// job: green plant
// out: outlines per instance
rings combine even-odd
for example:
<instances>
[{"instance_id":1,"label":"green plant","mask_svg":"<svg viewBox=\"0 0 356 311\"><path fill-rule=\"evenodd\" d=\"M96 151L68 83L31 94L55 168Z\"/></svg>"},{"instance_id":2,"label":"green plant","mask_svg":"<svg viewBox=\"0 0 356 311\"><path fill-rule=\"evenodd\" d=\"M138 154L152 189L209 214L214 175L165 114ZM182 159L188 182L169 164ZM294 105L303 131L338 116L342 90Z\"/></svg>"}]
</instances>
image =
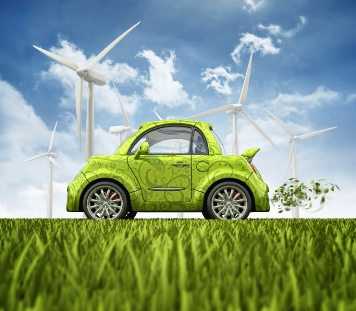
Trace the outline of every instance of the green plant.
<instances>
[{"instance_id":1,"label":"green plant","mask_svg":"<svg viewBox=\"0 0 356 311\"><path fill-rule=\"evenodd\" d=\"M300 207L309 212L315 212L321 210L324 206L326 199L326 197L330 190L334 191L336 187L339 191L341 189L335 184L327 183L325 179L321 179L316 182L312 179L310 183L312 185L308 187L303 183L299 184L299 180L295 178L291 178L281 186L275 190L275 192L270 201L273 205L277 204L278 211L280 214L283 210L290 211L294 207ZM313 204L312 200L317 200L320 196L320 204L318 209L311 211Z\"/></svg>"}]
</instances>

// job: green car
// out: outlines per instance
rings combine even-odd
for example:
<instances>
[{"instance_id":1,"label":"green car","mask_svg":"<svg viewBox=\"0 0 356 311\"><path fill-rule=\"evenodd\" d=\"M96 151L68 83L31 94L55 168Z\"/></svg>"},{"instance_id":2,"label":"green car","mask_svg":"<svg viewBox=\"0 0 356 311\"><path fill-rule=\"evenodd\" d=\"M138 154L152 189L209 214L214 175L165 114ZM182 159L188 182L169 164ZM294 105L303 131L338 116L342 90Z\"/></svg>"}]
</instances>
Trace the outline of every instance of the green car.
<instances>
[{"instance_id":1,"label":"green car","mask_svg":"<svg viewBox=\"0 0 356 311\"><path fill-rule=\"evenodd\" d=\"M246 150L241 156L223 154L219 142L209 123L187 120L162 120L143 123L138 131L123 142L113 155L101 155L91 157L67 188L67 203L66 208L68 212L84 212L89 219L113 219L134 218L138 212L201 212L206 219L230 219L234 220L247 218L250 212L266 212L270 210L268 195L269 188L251 161L260 148Z\"/></svg>"}]
</instances>

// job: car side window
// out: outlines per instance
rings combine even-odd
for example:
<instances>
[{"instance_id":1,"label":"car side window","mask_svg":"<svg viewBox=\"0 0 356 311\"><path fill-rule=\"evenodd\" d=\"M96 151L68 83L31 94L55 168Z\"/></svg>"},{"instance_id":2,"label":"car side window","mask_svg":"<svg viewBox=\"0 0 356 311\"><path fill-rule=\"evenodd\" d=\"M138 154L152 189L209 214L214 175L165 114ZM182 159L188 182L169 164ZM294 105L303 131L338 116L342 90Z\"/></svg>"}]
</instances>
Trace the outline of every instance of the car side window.
<instances>
[{"instance_id":1,"label":"car side window","mask_svg":"<svg viewBox=\"0 0 356 311\"><path fill-rule=\"evenodd\" d=\"M149 142L150 154L190 154L190 145L192 133L191 127L183 126L167 126L155 129L144 134L134 145L131 149L130 154L134 154L140 145L144 142Z\"/></svg>"},{"instance_id":2,"label":"car side window","mask_svg":"<svg viewBox=\"0 0 356 311\"><path fill-rule=\"evenodd\" d=\"M204 154L204 155L208 154L208 151L207 144L204 138L201 133L197 130L195 128L194 133L192 147L192 154Z\"/></svg>"}]
</instances>

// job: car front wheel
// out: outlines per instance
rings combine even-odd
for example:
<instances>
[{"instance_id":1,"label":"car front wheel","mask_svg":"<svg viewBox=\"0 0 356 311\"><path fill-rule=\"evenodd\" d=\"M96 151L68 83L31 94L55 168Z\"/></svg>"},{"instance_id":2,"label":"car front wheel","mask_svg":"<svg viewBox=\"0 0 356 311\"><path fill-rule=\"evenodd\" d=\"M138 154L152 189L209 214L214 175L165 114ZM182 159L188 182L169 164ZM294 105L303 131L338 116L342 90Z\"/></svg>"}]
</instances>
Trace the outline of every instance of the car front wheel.
<instances>
[{"instance_id":1,"label":"car front wheel","mask_svg":"<svg viewBox=\"0 0 356 311\"><path fill-rule=\"evenodd\" d=\"M123 218L128 219L134 219L136 217L137 213L138 212L130 211L128 212L127 212L126 216Z\"/></svg>"},{"instance_id":2,"label":"car front wheel","mask_svg":"<svg viewBox=\"0 0 356 311\"><path fill-rule=\"evenodd\" d=\"M205 219L210 219L212 218L208 215L207 211L207 208L203 207L202 214Z\"/></svg>"},{"instance_id":3,"label":"car front wheel","mask_svg":"<svg viewBox=\"0 0 356 311\"><path fill-rule=\"evenodd\" d=\"M251 210L252 200L250 195L246 188L238 183L231 181L226 181L228 182L223 182L215 186L210 192L207 201L207 214L213 219L235 220L247 218Z\"/></svg>"},{"instance_id":4,"label":"car front wheel","mask_svg":"<svg viewBox=\"0 0 356 311\"><path fill-rule=\"evenodd\" d=\"M128 211L128 207L126 194L119 186L114 183L110 182L98 182L90 187L86 192L84 196L83 203L83 210L86 215L89 219L105 219L112 220L121 219L125 217Z\"/></svg>"}]
</instances>

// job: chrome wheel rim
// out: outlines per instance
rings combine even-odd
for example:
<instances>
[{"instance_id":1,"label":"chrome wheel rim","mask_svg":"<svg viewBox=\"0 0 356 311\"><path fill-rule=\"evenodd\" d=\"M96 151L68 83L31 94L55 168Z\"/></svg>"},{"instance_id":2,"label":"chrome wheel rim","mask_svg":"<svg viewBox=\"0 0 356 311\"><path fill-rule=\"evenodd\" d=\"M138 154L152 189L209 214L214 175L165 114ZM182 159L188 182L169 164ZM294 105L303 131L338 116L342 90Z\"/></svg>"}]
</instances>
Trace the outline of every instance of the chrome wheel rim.
<instances>
[{"instance_id":1,"label":"chrome wheel rim","mask_svg":"<svg viewBox=\"0 0 356 311\"><path fill-rule=\"evenodd\" d=\"M228 185L220 188L215 191L212 197L211 202L212 210L215 215L220 219L230 219L234 220L241 219L245 214L247 210L248 206L248 201L246 196L244 192L239 188L235 186L228 186Z\"/></svg>"},{"instance_id":2,"label":"chrome wheel rim","mask_svg":"<svg viewBox=\"0 0 356 311\"><path fill-rule=\"evenodd\" d=\"M119 191L115 188L110 186L100 186L95 188L89 193L86 204L87 204L87 209L92 218L97 219L116 219L122 211L124 202L122 196Z\"/></svg>"}]
</instances>

